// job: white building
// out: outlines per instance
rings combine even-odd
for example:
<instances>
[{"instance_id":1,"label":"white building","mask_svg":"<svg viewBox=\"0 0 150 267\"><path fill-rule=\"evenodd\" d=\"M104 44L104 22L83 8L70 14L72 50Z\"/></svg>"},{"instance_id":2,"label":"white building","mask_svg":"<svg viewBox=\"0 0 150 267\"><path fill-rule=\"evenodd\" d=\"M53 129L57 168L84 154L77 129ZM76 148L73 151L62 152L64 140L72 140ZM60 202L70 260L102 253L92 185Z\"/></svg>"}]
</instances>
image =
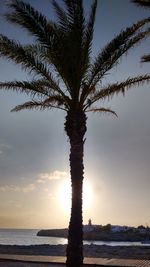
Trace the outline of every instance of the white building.
<instances>
[{"instance_id":1,"label":"white building","mask_svg":"<svg viewBox=\"0 0 150 267\"><path fill-rule=\"evenodd\" d=\"M92 225L92 223L91 219L89 219L88 224L83 226L83 232L90 232L94 230L95 226L96 225Z\"/></svg>"},{"instance_id":2,"label":"white building","mask_svg":"<svg viewBox=\"0 0 150 267\"><path fill-rule=\"evenodd\" d=\"M132 227L125 226L113 225L111 227L111 231L115 233L116 232L123 232L128 230L132 228Z\"/></svg>"}]
</instances>

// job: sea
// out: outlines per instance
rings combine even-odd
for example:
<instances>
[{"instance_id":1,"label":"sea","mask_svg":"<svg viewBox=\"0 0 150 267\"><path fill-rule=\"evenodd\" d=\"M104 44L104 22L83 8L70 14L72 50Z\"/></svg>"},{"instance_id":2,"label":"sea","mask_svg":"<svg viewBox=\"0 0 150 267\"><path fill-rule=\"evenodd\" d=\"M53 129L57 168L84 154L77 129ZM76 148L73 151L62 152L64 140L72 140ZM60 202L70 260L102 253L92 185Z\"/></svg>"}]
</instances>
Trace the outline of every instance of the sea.
<instances>
[{"instance_id":1,"label":"sea","mask_svg":"<svg viewBox=\"0 0 150 267\"><path fill-rule=\"evenodd\" d=\"M60 244L62 245L67 244L67 240L66 238L50 237L45 237L37 236L37 232L40 230L30 229L0 229L0 245L27 245L25 246L32 245L40 245L45 244L56 245ZM88 244L88 245L92 244L99 245L120 246L144 246L142 245L150 246L150 244L143 244L140 242L113 242L109 241L105 242L101 241L96 241L92 240L94 241L84 241L84 244Z\"/></svg>"}]
</instances>

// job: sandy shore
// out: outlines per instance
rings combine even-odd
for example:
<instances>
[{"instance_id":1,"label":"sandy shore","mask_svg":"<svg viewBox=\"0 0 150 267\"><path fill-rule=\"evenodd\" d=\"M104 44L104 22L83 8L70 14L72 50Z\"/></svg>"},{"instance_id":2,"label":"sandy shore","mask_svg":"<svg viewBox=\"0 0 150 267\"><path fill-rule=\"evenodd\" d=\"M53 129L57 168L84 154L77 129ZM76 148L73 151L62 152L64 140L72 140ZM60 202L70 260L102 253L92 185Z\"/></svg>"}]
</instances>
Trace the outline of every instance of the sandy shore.
<instances>
[{"instance_id":1,"label":"sandy shore","mask_svg":"<svg viewBox=\"0 0 150 267\"><path fill-rule=\"evenodd\" d=\"M114 258L135 259L145 259L150 260L150 247L142 246L128 246L130 247L124 246L118 246L114 247L103 245L104 246L92 245L84 245L84 256L87 257L93 257L110 258ZM14 246L6 245L0 245L0 254L10 254L31 255L37 255L58 256L65 256L66 245L38 245L24 246L20 246L12 245Z\"/></svg>"}]
</instances>

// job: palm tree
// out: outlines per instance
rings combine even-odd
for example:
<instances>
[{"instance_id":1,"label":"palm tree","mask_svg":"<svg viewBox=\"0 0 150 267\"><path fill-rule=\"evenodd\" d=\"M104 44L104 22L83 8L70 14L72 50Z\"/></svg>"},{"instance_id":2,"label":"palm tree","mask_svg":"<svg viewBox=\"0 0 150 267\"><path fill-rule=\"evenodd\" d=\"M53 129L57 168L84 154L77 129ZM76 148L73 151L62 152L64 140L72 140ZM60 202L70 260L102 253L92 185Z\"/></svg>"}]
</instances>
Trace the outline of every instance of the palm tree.
<instances>
[{"instance_id":1,"label":"palm tree","mask_svg":"<svg viewBox=\"0 0 150 267\"><path fill-rule=\"evenodd\" d=\"M66 113L65 122L65 130L70 142L70 168L72 191L72 200L71 217L69 225L67 252L66 251L67 259L66 263L67 267L81 267L83 264L83 240L82 217L82 190L84 171L83 159L87 116L87 112L91 112L110 113L117 117L117 114L109 108L100 106L100 101L114 96L120 93L124 94L131 87L142 85L145 81L150 81L150 75L139 75L135 77L128 77L125 81L108 84L105 81L104 76L115 66L119 63L119 59L149 34L150 30L145 28L142 30L150 21L150 17L137 22L130 27L122 31L99 52L95 59L91 59L91 50L96 12L97 0L93 0L90 11L89 18L85 19L82 0L63 0L64 4L63 7L57 2L53 0L52 4L57 16L57 22L50 21L36 10L29 4L20 0L10 0L8 4L10 12L6 16L7 20L24 28L34 37L34 43L28 45L24 45L3 35L0 35L0 56L11 60L32 74L36 74L28 81L20 81L16 80L9 82L0 82L0 89L16 91L28 95L31 100L15 107L12 111L20 111L26 109L40 109L40 110L56 108L62 110Z\"/></svg>"},{"instance_id":2,"label":"palm tree","mask_svg":"<svg viewBox=\"0 0 150 267\"><path fill-rule=\"evenodd\" d=\"M136 4L138 6L140 6L148 9L149 8L150 10L150 0L132 0L132 2ZM142 56L141 61L142 62L150 62L150 54L149 54Z\"/></svg>"}]
</instances>

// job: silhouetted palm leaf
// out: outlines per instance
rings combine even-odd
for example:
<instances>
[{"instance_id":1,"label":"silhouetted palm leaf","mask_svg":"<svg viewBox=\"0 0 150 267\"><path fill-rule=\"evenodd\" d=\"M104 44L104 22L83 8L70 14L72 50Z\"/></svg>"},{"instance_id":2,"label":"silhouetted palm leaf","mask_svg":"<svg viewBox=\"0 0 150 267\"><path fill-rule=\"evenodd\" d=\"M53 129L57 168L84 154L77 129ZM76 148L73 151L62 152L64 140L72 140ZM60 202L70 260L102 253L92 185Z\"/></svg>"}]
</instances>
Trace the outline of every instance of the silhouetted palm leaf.
<instances>
[{"instance_id":1,"label":"silhouetted palm leaf","mask_svg":"<svg viewBox=\"0 0 150 267\"><path fill-rule=\"evenodd\" d=\"M144 23L150 22L150 17L148 18L137 22L137 23L123 31L118 35L110 42L106 46L98 55L95 60L92 66L91 67L91 74L89 80L89 85L93 84L96 85L99 80L103 77L105 73L117 64L118 64L118 61L121 57L123 55L130 49L132 48L150 33L150 29L147 30L143 32L139 32L139 30L146 24Z\"/></svg>"},{"instance_id":2,"label":"silhouetted palm leaf","mask_svg":"<svg viewBox=\"0 0 150 267\"><path fill-rule=\"evenodd\" d=\"M18 105L10 111L14 112L14 111L16 112L27 109L32 110L30 109L42 110L54 108L60 109L66 111L66 108L62 106L64 106L64 102L62 101L62 97L61 97L58 95L54 95L48 98L43 101L37 101L33 100L28 102L26 102L20 105Z\"/></svg>"},{"instance_id":3,"label":"silhouetted palm leaf","mask_svg":"<svg viewBox=\"0 0 150 267\"><path fill-rule=\"evenodd\" d=\"M141 62L150 62L150 55L146 55L141 58Z\"/></svg>"},{"instance_id":4,"label":"silhouetted palm leaf","mask_svg":"<svg viewBox=\"0 0 150 267\"><path fill-rule=\"evenodd\" d=\"M130 1L136 4L136 5L141 7L148 8L150 9L150 0L132 0ZM141 62L150 62L150 54L146 55L145 55L141 58Z\"/></svg>"},{"instance_id":5,"label":"silhouetted palm leaf","mask_svg":"<svg viewBox=\"0 0 150 267\"><path fill-rule=\"evenodd\" d=\"M126 91L135 86L139 86L143 84L145 82L149 83L150 81L150 75L142 75L144 76L139 76L132 78L128 77L125 81L121 82L118 82L113 84L109 84L104 87L98 91L97 91L88 99L87 100L87 104L85 105L86 109L91 106L91 105L99 100L103 100L107 98L108 100L114 96L120 94L121 92L124 96Z\"/></svg>"},{"instance_id":6,"label":"silhouetted palm leaf","mask_svg":"<svg viewBox=\"0 0 150 267\"><path fill-rule=\"evenodd\" d=\"M50 46L56 34L56 27L55 23L49 21L49 23L47 20L45 16L34 9L31 5L20 0L12 0L14 1L9 1L8 5L13 11L13 12L6 14L6 16L7 20L14 24L16 24L22 27L28 31L32 36L36 37L36 40L43 44L43 45Z\"/></svg>"},{"instance_id":7,"label":"silhouetted palm leaf","mask_svg":"<svg viewBox=\"0 0 150 267\"><path fill-rule=\"evenodd\" d=\"M150 0L132 0L132 2L142 7L147 7L145 8L149 7L150 9Z\"/></svg>"},{"instance_id":8,"label":"silhouetted palm leaf","mask_svg":"<svg viewBox=\"0 0 150 267\"><path fill-rule=\"evenodd\" d=\"M48 96L54 91L49 89L49 82L47 82L44 80L34 80L29 82L25 81L21 81L7 82L0 82L0 89L4 89L11 90L19 92L24 93L32 97L34 96L38 96L43 97Z\"/></svg>"},{"instance_id":9,"label":"silhouetted palm leaf","mask_svg":"<svg viewBox=\"0 0 150 267\"><path fill-rule=\"evenodd\" d=\"M112 110L108 108L90 108L92 109L87 109L86 112L91 112L103 114L103 113L105 114L109 113L108 114L116 115L114 116L118 117L115 111Z\"/></svg>"}]
</instances>

